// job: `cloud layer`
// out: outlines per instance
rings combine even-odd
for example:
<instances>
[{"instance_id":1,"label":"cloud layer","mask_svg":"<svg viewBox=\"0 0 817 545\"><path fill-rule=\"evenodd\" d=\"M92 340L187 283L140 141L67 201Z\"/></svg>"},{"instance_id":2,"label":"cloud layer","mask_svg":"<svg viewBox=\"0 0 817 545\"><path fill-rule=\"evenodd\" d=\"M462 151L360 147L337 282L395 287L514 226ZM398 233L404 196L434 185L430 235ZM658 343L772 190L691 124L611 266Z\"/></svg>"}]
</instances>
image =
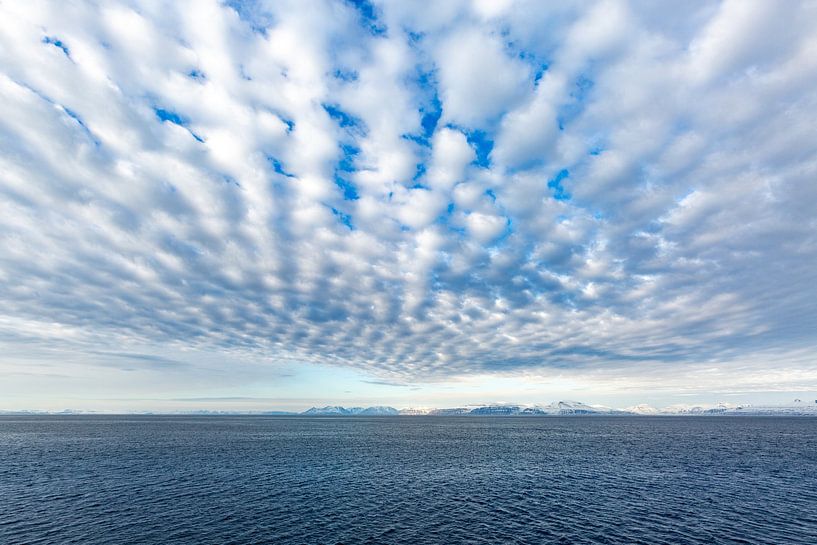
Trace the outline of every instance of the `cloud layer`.
<instances>
[{"instance_id":1,"label":"cloud layer","mask_svg":"<svg viewBox=\"0 0 817 545\"><path fill-rule=\"evenodd\" d=\"M690 2L669 8L649 2L451 2L429 9L424 2L196 2L2 3L0 20L0 340L11 346L72 346L97 354L126 352L131 345L209 350L275 359L357 366L392 381L549 368L610 368L752 361L754 366L814 370L817 322L817 3L760 1Z\"/></svg>"}]
</instances>

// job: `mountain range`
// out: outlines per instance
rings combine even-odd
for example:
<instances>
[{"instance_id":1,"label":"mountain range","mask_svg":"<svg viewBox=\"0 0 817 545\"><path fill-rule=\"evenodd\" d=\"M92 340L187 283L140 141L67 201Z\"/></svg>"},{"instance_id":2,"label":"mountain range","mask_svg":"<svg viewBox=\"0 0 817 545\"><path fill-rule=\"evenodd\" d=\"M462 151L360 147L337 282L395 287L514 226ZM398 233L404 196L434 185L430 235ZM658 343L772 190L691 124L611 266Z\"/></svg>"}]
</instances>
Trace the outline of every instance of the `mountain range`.
<instances>
[{"instance_id":1,"label":"mountain range","mask_svg":"<svg viewBox=\"0 0 817 545\"><path fill-rule=\"evenodd\" d=\"M394 416L400 414L400 411L392 407L376 406L366 408L358 407L347 408L340 406L327 406L320 408L313 407L300 414L311 416Z\"/></svg>"},{"instance_id":2,"label":"mountain range","mask_svg":"<svg viewBox=\"0 0 817 545\"><path fill-rule=\"evenodd\" d=\"M398 409L388 406L354 407L333 406L313 407L303 412L265 411L197 410L165 412L132 412L127 414L235 415L284 416L468 416L578 416L582 415L597 416L658 416L689 415L702 416L713 415L736 416L817 416L817 400L813 403L796 400L790 405L758 405L721 403L709 405L675 405L659 408L641 404L619 409L573 401L558 401L545 405L500 404L476 405L448 408L410 408ZM67 409L62 411L0 411L0 415L68 415L101 414L89 411Z\"/></svg>"},{"instance_id":3,"label":"mountain range","mask_svg":"<svg viewBox=\"0 0 817 545\"><path fill-rule=\"evenodd\" d=\"M416 416L558 416L585 415L628 415L649 416L672 415L780 415L817 416L817 401L812 405L798 400L791 405L743 405L724 403L712 405L674 405L662 408L657 408L644 404L618 409L597 405L591 405L576 401L558 401L545 405L530 405L502 404L430 409L416 408L399 409L381 406L365 408L358 407L346 408L338 406L314 407L300 414L314 416L391 416L395 415Z\"/></svg>"}]
</instances>

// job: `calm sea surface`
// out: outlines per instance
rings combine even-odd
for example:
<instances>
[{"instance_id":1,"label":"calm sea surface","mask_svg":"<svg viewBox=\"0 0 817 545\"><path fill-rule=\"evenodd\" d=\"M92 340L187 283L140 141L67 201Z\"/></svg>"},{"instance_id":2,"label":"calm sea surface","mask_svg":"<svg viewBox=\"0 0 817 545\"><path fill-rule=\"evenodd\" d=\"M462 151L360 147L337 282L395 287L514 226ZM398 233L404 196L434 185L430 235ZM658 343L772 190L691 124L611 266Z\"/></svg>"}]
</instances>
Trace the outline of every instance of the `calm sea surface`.
<instances>
[{"instance_id":1,"label":"calm sea surface","mask_svg":"<svg viewBox=\"0 0 817 545\"><path fill-rule=\"evenodd\" d=\"M436 418L415 417L345 418L268 417L0 417L0 544L215 544L238 543L312 544L403 543L407 544L508 543L722 543L817 544L817 418L626 417Z\"/></svg>"}]
</instances>

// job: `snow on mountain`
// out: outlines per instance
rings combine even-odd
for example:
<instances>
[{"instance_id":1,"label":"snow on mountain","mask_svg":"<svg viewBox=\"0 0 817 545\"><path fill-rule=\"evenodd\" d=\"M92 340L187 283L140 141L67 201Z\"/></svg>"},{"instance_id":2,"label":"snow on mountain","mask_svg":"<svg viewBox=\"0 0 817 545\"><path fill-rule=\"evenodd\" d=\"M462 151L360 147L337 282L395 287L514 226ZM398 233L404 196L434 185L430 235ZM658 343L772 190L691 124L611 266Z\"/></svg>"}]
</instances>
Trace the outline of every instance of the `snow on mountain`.
<instances>
[{"instance_id":1,"label":"snow on mountain","mask_svg":"<svg viewBox=\"0 0 817 545\"><path fill-rule=\"evenodd\" d=\"M369 407L362 410L356 414L363 416L391 416L398 415L399 411L394 408L386 406L372 406L374 407Z\"/></svg>"},{"instance_id":2,"label":"snow on mountain","mask_svg":"<svg viewBox=\"0 0 817 545\"><path fill-rule=\"evenodd\" d=\"M328 406L320 408L313 407L300 414L310 416L378 416L397 415L398 411L391 407L381 406L367 407L369 408L357 407L347 408L340 406Z\"/></svg>"},{"instance_id":3,"label":"snow on mountain","mask_svg":"<svg viewBox=\"0 0 817 545\"><path fill-rule=\"evenodd\" d=\"M483 406L474 408L467 414L478 416L484 415L489 416L503 416L516 415L520 414L520 407L515 405L491 405L487 406Z\"/></svg>"},{"instance_id":4,"label":"snow on mountain","mask_svg":"<svg viewBox=\"0 0 817 545\"><path fill-rule=\"evenodd\" d=\"M745 404L720 403L708 405L696 405L678 404L658 409L646 404L633 405L624 409L615 409L600 405L591 405L576 401L563 400L544 405L529 406L510 404L494 404L451 408L423 409L413 408L398 410L388 406L360 407L347 408L339 406L314 407L300 414L311 416L389 416L398 415L415 416L419 415L440 416L542 416L603 415L684 416L741 415L780 415L817 416L817 405L800 402L790 406L756 406Z\"/></svg>"},{"instance_id":5,"label":"snow on mountain","mask_svg":"<svg viewBox=\"0 0 817 545\"><path fill-rule=\"evenodd\" d=\"M341 406L326 406L321 408L313 407L305 411L301 414L313 416L326 416L331 415L342 416L346 416L355 414L348 409Z\"/></svg>"},{"instance_id":6,"label":"snow on mountain","mask_svg":"<svg viewBox=\"0 0 817 545\"><path fill-rule=\"evenodd\" d=\"M590 405L576 401L558 401L539 408L544 414L559 415L594 415L617 414L622 414L622 411L599 405Z\"/></svg>"},{"instance_id":7,"label":"snow on mountain","mask_svg":"<svg viewBox=\"0 0 817 545\"><path fill-rule=\"evenodd\" d=\"M813 404L796 403L792 405L784 406L779 405L775 406L769 405L765 406L761 405L743 405L730 408L720 414L729 415L770 416L812 416L817 417L817 401Z\"/></svg>"},{"instance_id":8,"label":"snow on mountain","mask_svg":"<svg viewBox=\"0 0 817 545\"><path fill-rule=\"evenodd\" d=\"M399 415L412 416L421 416L428 415L432 409L424 408L405 408L398 411Z\"/></svg>"},{"instance_id":9,"label":"snow on mountain","mask_svg":"<svg viewBox=\"0 0 817 545\"><path fill-rule=\"evenodd\" d=\"M473 407L446 409L436 409L429 412L429 414L446 416L455 415L482 416L527 416L560 415L590 415L623 414L623 411L597 405L590 405L575 401L558 401L542 406L525 406L510 404L485 405Z\"/></svg>"},{"instance_id":10,"label":"snow on mountain","mask_svg":"<svg viewBox=\"0 0 817 545\"><path fill-rule=\"evenodd\" d=\"M624 411L630 413L640 415L655 415L659 414L659 410L649 405L645 404L639 404L637 405L631 406L624 409Z\"/></svg>"},{"instance_id":11,"label":"snow on mountain","mask_svg":"<svg viewBox=\"0 0 817 545\"><path fill-rule=\"evenodd\" d=\"M676 415L711 416L715 415L734 416L817 416L817 403L809 404L798 401L791 405L757 405L728 403L724 402L708 405L696 405L678 404L656 409L643 404L624 409L633 414L656 415Z\"/></svg>"},{"instance_id":12,"label":"snow on mountain","mask_svg":"<svg viewBox=\"0 0 817 545\"><path fill-rule=\"evenodd\" d=\"M472 409L460 407L458 408L451 408L433 409L428 412L429 415L436 416L459 416L468 415Z\"/></svg>"},{"instance_id":13,"label":"snow on mountain","mask_svg":"<svg viewBox=\"0 0 817 545\"><path fill-rule=\"evenodd\" d=\"M722 414L734 409L738 406L728 403L718 403L713 405L691 405L679 404L662 408L659 412L660 414L683 415L709 415Z\"/></svg>"}]
</instances>

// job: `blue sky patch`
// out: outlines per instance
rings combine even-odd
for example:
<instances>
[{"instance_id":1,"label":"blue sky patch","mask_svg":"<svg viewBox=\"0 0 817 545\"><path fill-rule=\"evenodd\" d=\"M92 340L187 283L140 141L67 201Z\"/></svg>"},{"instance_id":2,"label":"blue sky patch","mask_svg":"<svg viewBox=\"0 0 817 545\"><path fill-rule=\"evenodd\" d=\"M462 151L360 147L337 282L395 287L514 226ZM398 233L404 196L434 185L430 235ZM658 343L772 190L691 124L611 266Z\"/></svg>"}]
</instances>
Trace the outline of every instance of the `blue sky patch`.
<instances>
[{"instance_id":1,"label":"blue sky patch","mask_svg":"<svg viewBox=\"0 0 817 545\"><path fill-rule=\"evenodd\" d=\"M417 181L423 177L426 173L427 169L426 165L423 163L418 163L416 166L416 171L414 176L411 181Z\"/></svg>"},{"instance_id":2,"label":"blue sky patch","mask_svg":"<svg viewBox=\"0 0 817 545\"><path fill-rule=\"evenodd\" d=\"M569 171L566 169L561 169L556 175L556 176L547 183L547 187L553 190L553 197L555 200L564 201L571 199L571 195L567 193L565 189L562 185L562 181L569 177Z\"/></svg>"},{"instance_id":3,"label":"blue sky patch","mask_svg":"<svg viewBox=\"0 0 817 545\"><path fill-rule=\"evenodd\" d=\"M467 140L474 150L476 154L476 158L473 163L480 167L486 168L490 167L490 154L494 146L494 140L490 138L487 132L482 130L464 131ZM451 128L459 129L457 126Z\"/></svg>"},{"instance_id":4,"label":"blue sky patch","mask_svg":"<svg viewBox=\"0 0 817 545\"><path fill-rule=\"evenodd\" d=\"M157 118L164 122L166 121L175 124L184 128L189 132L194 139L201 143L204 143L204 139L198 135L188 127L188 120L177 113L170 110L159 108L154 108Z\"/></svg>"},{"instance_id":5,"label":"blue sky patch","mask_svg":"<svg viewBox=\"0 0 817 545\"><path fill-rule=\"evenodd\" d=\"M266 29L272 25L274 21L273 16L266 11L260 2L249 0L226 0L225 4L231 8L238 14L239 18L243 21L256 33L264 36L268 35Z\"/></svg>"},{"instance_id":6,"label":"blue sky patch","mask_svg":"<svg viewBox=\"0 0 817 545\"><path fill-rule=\"evenodd\" d=\"M421 131L420 135L409 135L405 136L425 146L430 146L429 140L435 131L442 114L442 104L437 92L436 72L417 66L416 78L409 78L416 85L419 98L421 99L419 108Z\"/></svg>"},{"instance_id":7,"label":"blue sky patch","mask_svg":"<svg viewBox=\"0 0 817 545\"><path fill-rule=\"evenodd\" d=\"M340 222L341 223L351 230L355 230L352 220L352 215L345 213L338 209L334 207L330 207L333 213Z\"/></svg>"},{"instance_id":8,"label":"blue sky patch","mask_svg":"<svg viewBox=\"0 0 817 545\"><path fill-rule=\"evenodd\" d=\"M378 19L377 8L368 0L347 0L347 4L353 6L360 14L361 25L365 27L373 36L385 36L387 33L387 26Z\"/></svg>"},{"instance_id":9,"label":"blue sky patch","mask_svg":"<svg viewBox=\"0 0 817 545\"><path fill-rule=\"evenodd\" d=\"M442 104L437 94L435 93L428 104L420 108L421 118L421 124L423 131L423 136L426 138L430 138L433 134L442 115Z\"/></svg>"},{"instance_id":10,"label":"blue sky patch","mask_svg":"<svg viewBox=\"0 0 817 545\"><path fill-rule=\"evenodd\" d=\"M289 178L295 178L295 175L285 170L283 164L276 158L272 156L267 156L267 159L273 168L274 171L279 174Z\"/></svg>"},{"instance_id":11,"label":"blue sky patch","mask_svg":"<svg viewBox=\"0 0 817 545\"><path fill-rule=\"evenodd\" d=\"M358 72L353 70L348 70L336 69L333 74L336 79L346 82L353 82L358 80L359 76Z\"/></svg>"},{"instance_id":12,"label":"blue sky patch","mask_svg":"<svg viewBox=\"0 0 817 545\"><path fill-rule=\"evenodd\" d=\"M342 191L345 200L356 200L360 198L355 184L345 175L356 172L355 159L359 154L360 150L357 146L347 143L341 143L339 146L341 150L341 157L336 166L334 176L334 182Z\"/></svg>"},{"instance_id":13,"label":"blue sky patch","mask_svg":"<svg viewBox=\"0 0 817 545\"><path fill-rule=\"evenodd\" d=\"M175 124L180 126L185 127L187 122L182 116L175 112L167 110L160 108L155 108L155 113L158 118L162 121L168 121Z\"/></svg>"},{"instance_id":14,"label":"blue sky patch","mask_svg":"<svg viewBox=\"0 0 817 545\"><path fill-rule=\"evenodd\" d=\"M63 51L62 52L70 59L71 58L69 49L67 45L62 41L55 37L51 37L47 36L42 39L43 43L52 45Z\"/></svg>"},{"instance_id":15,"label":"blue sky patch","mask_svg":"<svg viewBox=\"0 0 817 545\"><path fill-rule=\"evenodd\" d=\"M332 119L342 128L358 133L360 136L364 136L368 131L368 130L363 120L344 111L337 104L323 104L324 109L330 117Z\"/></svg>"},{"instance_id":16,"label":"blue sky patch","mask_svg":"<svg viewBox=\"0 0 817 545\"><path fill-rule=\"evenodd\" d=\"M93 142L95 145L99 146L100 144L99 140L95 136L79 115L70 109L63 106L62 108L66 115L75 121L83 130Z\"/></svg>"},{"instance_id":17,"label":"blue sky patch","mask_svg":"<svg viewBox=\"0 0 817 545\"><path fill-rule=\"evenodd\" d=\"M570 94L571 100L560 107L557 114L557 118L560 130L564 130L566 126L582 113L585 108L590 92L594 86L594 82L582 73L576 80L573 90Z\"/></svg>"},{"instance_id":18,"label":"blue sky patch","mask_svg":"<svg viewBox=\"0 0 817 545\"><path fill-rule=\"evenodd\" d=\"M295 122L292 120L287 118L280 115L278 115L279 119L287 126L286 132L290 134L295 127Z\"/></svg>"},{"instance_id":19,"label":"blue sky patch","mask_svg":"<svg viewBox=\"0 0 817 545\"><path fill-rule=\"evenodd\" d=\"M549 69L549 65L546 63L542 63L535 72L534 79L534 86L538 85L545 73Z\"/></svg>"},{"instance_id":20,"label":"blue sky patch","mask_svg":"<svg viewBox=\"0 0 817 545\"><path fill-rule=\"evenodd\" d=\"M360 151L358 147L348 143L342 143L339 145L342 154L341 159L338 161L337 170L343 172L354 172L356 169L354 164L355 158L359 155Z\"/></svg>"},{"instance_id":21,"label":"blue sky patch","mask_svg":"<svg viewBox=\"0 0 817 545\"><path fill-rule=\"evenodd\" d=\"M343 194L344 200L359 200L359 195L357 191L357 188L354 183L345 178L338 175L335 175L334 179L335 183L341 190Z\"/></svg>"}]
</instances>

